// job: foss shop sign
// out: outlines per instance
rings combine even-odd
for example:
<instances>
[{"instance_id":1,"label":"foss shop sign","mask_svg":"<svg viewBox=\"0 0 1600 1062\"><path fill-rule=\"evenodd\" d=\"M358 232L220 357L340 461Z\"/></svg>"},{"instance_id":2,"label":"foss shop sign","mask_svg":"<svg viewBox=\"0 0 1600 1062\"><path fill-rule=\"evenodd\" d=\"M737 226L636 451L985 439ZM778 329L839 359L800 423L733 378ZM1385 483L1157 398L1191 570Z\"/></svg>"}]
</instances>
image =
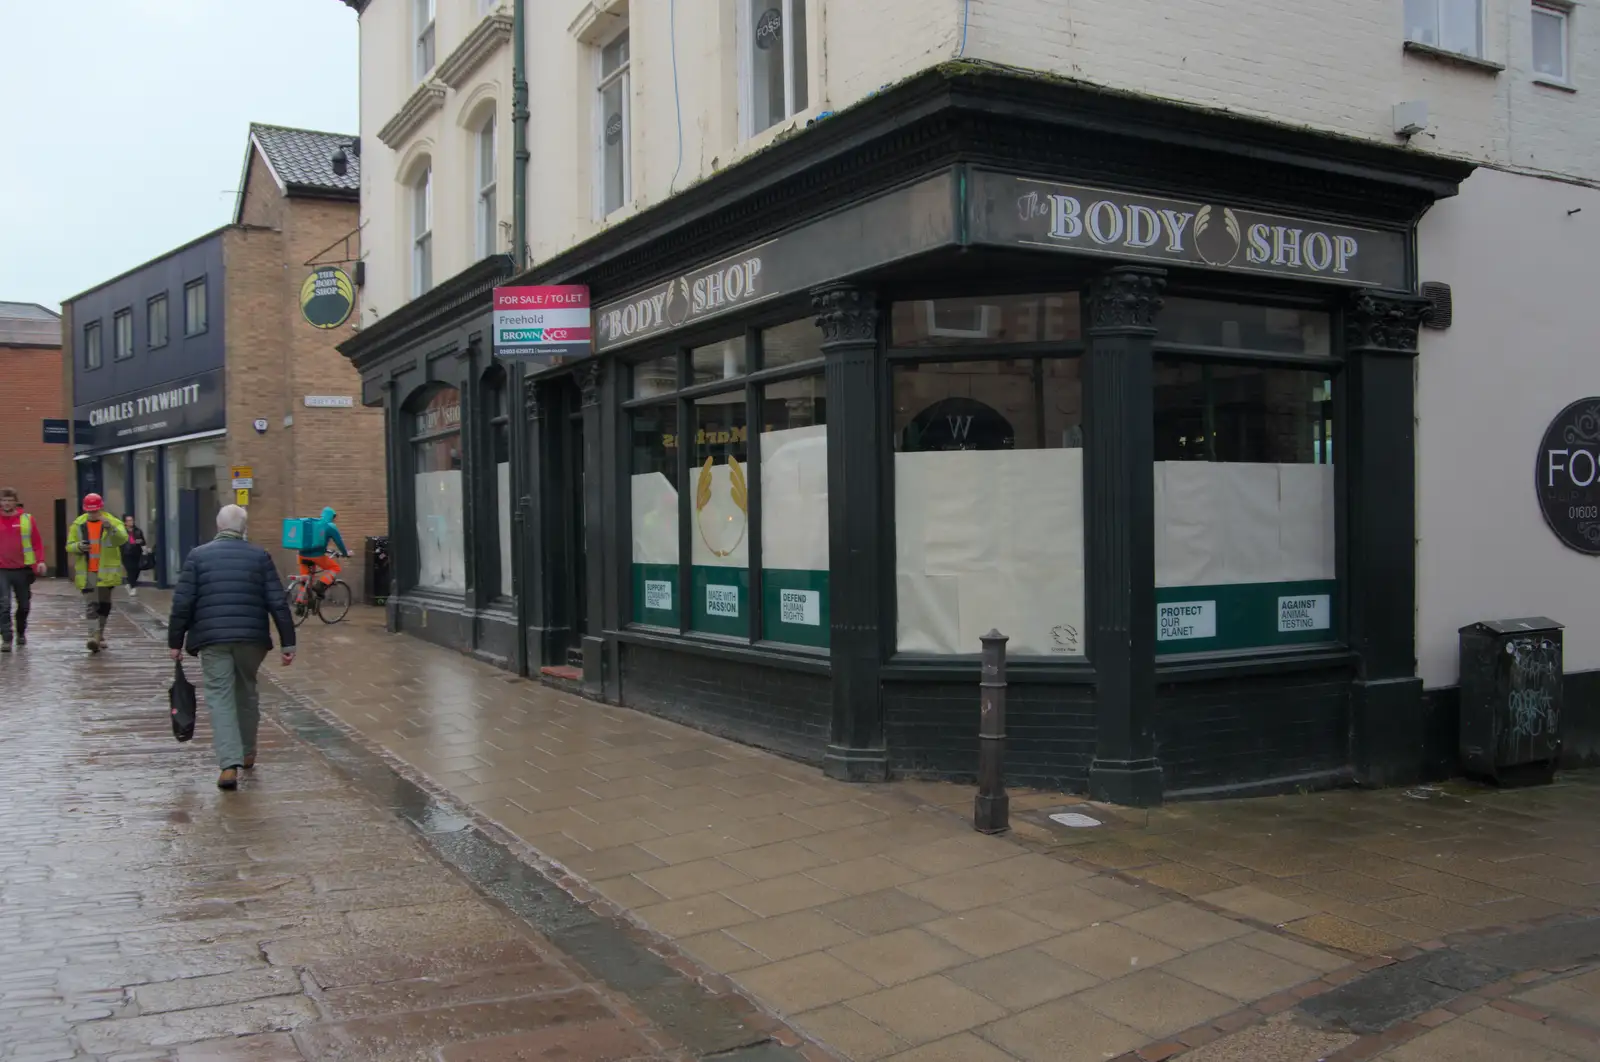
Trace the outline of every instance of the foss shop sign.
<instances>
[{"instance_id":1,"label":"foss shop sign","mask_svg":"<svg viewBox=\"0 0 1600 1062\"><path fill-rule=\"evenodd\" d=\"M591 315L589 289L581 285L498 287L494 292L494 348L496 356L522 360L537 366L550 366L591 353Z\"/></svg>"}]
</instances>

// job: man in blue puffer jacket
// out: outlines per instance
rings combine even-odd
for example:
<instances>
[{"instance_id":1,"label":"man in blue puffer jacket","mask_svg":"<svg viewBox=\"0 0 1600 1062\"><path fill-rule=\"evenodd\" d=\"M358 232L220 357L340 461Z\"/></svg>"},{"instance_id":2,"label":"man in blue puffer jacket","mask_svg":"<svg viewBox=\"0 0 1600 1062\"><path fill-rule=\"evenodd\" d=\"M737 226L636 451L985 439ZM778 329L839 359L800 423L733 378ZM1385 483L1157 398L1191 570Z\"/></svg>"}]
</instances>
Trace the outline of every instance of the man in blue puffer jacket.
<instances>
[{"instance_id":1,"label":"man in blue puffer jacket","mask_svg":"<svg viewBox=\"0 0 1600 1062\"><path fill-rule=\"evenodd\" d=\"M217 786L228 791L237 788L239 769L254 767L259 719L257 671L273 646L268 616L276 624L284 667L292 663L295 653L295 627L275 565L267 551L244 540L248 513L237 505L224 506L217 515L217 538L189 552L173 596L168 632L169 649L174 660L181 660L184 647L200 658L214 750L220 770Z\"/></svg>"}]
</instances>

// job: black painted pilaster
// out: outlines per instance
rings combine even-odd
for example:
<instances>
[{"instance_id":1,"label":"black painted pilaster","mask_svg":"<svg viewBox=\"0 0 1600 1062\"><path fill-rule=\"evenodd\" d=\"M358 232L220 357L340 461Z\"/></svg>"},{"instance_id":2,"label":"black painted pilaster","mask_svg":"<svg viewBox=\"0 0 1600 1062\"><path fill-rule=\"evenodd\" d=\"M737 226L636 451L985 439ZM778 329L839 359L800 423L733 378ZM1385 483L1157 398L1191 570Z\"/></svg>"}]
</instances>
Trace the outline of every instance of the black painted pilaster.
<instances>
[{"instance_id":1,"label":"black painted pilaster","mask_svg":"<svg viewBox=\"0 0 1600 1062\"><path fill-rule=\"evenodd\" d=\"M830 555L830 654L832 669L832 724L823 766L828 776L849 781L884 781L888 774L880 675L884 654L880 558L883 545L883 480L880 453L881 372L878 357L878 309L874 294L845 284L816 289L811 296L826 359L827 424Z\"/></svg>"},{"instance_id":2,"label":"black painted pilaster","mask_svg":"<svg viewBox=\"0 0 1600 1062\"><path fill-rule=\"evenodd\" d=\"M1155 750L1155 663L1153 432L1153 343L1165 282L1164 270L1119 266L1094 279L1088 291L1088 343L1083 365L1085 422L1085 527L1088 652L1097 676L1097 746L1089 772L1090 795L1097 799L1138 807L1162 802L1162 774Z\"/></svg>"},{"instance_id":3,"label":"black painted pilaster","mask_svg":"<svg viewBox=\"0 0 1600 1062\"><path fill-rule=\"evenodd\" d=\"M583 497L584 517L583 542L578 544L584 569L586 627L579 632L583 654L583 684L587 693L597 699L603 698L603 676L604 638L597 636L604 613L604 552L605 494L602 474L604 418L601 399L604 381L601 361L595 358L579 366L575 373L580 392L583 439Z\"/></svg>"},{"instance_id":4,"label":"black painted pilaster","mask_svg":"<svg viewBox=\"0 0 1600 1062\"><path fill-rule=\"evenodd\" d=\"M404 489L406 462L409 456L403 427L404 417L400 407L398 383L393 377L383 383L386 460L386 475L388 498L389 586L380 589L385 593L385 627L391 634L399 631L399 601L402 566L408 559L410 524L406 522L406 507L410 492Z\"/></svg>"},{"instance_id":5,"label":"black painted pilaster","mask_svg":"<svg viewBox=\"0 0 1600 1062\"><path fill-rule=\"evenodd\" d=\"M477 376L479 368L478 343L474 340L464 345L457 353L462 425L459 437L463 472L463 534L466 589L463 604L475 614L484 604L483 570L479 527L485 526L480 520L485 481L482 465L485 453L482 394ZM468 623L471 648L477 648L477 623Z\"/></svg>"},{"instance_id":6,"label":"black painted pilaster","mask_svg":"<svg viewBox=\"0 0 1600 1062\"><path fill-rule=\"evenodd\" d=\"M1343 379L1348 425L1343 432L1345 450L1334 459L1342 464L1347 497L1347 594L1350 642L1359 659L1351 705L1351 757L1358 781L1371 785L1403 784L1421 780L1424 730L1421 681L1415 673L1415 442L1414 367L1419 324L1427 301L1406 292L1363 291L1354 296L1344 310L1346 372Z\"/></svg>"},{"instance_id":7,"label":"black painted pilaster","mask_svg":"<svg viewBox=\"0 0 1600 1062\"><path fill-rule=\"evenodd\" d=\"M544 649L539 637L546 616L545 593L547 563L541 494L544 476L543 413L537 379L525 376L525 369L519 366L513 379L521 402L512 419L519 430L513 450L515 503L513 514L518 569L515 587L518 604L519 634L523 674L532 674L545 664Z\"/></svg>"}]
</instances>

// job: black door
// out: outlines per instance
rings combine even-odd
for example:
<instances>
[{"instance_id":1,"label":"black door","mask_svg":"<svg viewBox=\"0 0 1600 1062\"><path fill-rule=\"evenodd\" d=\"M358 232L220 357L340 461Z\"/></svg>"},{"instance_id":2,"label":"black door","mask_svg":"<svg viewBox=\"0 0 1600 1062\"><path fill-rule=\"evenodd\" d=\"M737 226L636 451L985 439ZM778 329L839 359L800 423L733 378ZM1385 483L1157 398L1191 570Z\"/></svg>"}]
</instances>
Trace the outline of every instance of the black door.
<instances>
[{"instance_id":1,"label":"black door","mask_svg":"<svg viewBox=\"0 0 1600 1062\"><path fill-rule=\"evenodd\" d=\"M565 532L570 560L566 588L567 615L570 619L567 661L571 666L582 668L582 639L588 628L587 601L587 541L584 496L585 454L583 416L576 400L568 404L567 427L564 452L563 486L565 517Z\"/></svg>"},{"instance_id":2,"label":"black door","mask_svg":"<svg viewBox=\"0 0 1600 1062\"><path fill-rule=\"evenodd\" d=\"M181 567L190 551L201 543L201 492L196 490L182 489L178 493L178 565Z\"/></svg>"}]
</instances>

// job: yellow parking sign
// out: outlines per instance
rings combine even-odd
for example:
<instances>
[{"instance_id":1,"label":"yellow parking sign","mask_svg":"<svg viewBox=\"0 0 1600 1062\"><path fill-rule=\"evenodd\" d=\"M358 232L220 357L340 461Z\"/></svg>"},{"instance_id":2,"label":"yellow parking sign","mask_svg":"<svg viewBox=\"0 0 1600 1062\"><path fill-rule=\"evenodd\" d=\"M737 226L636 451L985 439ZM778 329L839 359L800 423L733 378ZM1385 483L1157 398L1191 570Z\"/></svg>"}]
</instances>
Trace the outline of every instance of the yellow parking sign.
<instances>
[{"instance_id":1,"label":"yellow parking sign","mask_svg":"<svg viewBox=\"0 0 1600 1062\"><path fill-rule=\"evenodd\" d=\"M242 489L235 489L235 504L242 506L248 506L249 502L250 493L249 489Z\"/></svg>"}]
</instances>

